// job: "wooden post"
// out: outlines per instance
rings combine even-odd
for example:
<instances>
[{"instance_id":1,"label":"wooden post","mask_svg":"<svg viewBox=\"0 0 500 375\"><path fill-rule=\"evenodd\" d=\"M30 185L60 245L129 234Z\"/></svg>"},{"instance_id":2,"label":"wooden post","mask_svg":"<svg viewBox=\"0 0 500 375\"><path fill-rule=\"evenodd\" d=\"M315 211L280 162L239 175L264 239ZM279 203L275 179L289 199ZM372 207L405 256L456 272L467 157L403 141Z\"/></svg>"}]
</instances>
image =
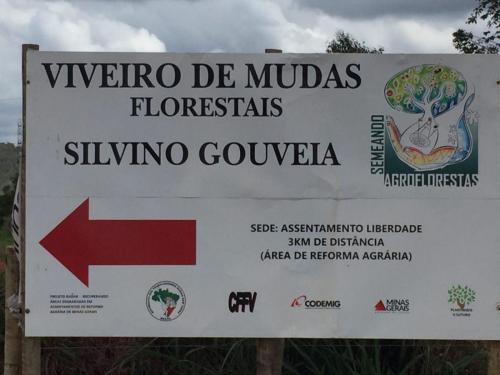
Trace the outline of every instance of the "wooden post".
<instances>
[{"instance_id":1,"label":"wooden post","mask_svg":"<svg viewBox=\"0 0 500 375\"><path fill-rule=\"evenodd\" d=\"M10 311L7 302L8 298L18 293L19 285L19 262L15 253L15 249L11 246L5 247L6 258L5 281L5 308L4 306L5 328L4 355L4 375L17 375L20 373L21 363L21 339L22 335L18 320Z\"/></svg>"},{"instance_id":2,"label":"wooden post","mask_svg":"<svg viewBox=\"0 0 500 375\"><path fill-rule=\"evenodd\" d=\"M488 364L488 375L500 375L500 341L493 341L489 343ZM496 306L497 313L500 313L500 302L498 302ZM500 80L497 80L495 84L500 85Z\"/></svg>"},{"instance_id":3,"label":"wooden post","mask_svg":"<svg viewBox=\"0 0 500 375\"><path fill-rule=\"evenodd\" d=\"M272 338L263 338L261 339L257 339L256 347L257 375L280 375L282 367L284 348L284 339Z\"/></svg>"},{"instance_id":4,"label":"wooden post","mask_svg":"<svg viewBox=\"0 0 500 375\"><path fill-rule=\"evenodd\" d=\"M21 157L21 171L20 176L21 183L20 187L21 203L20 253L20 295L22 303L23 315L23 330L24 328L24 315L30 311L25 304L25 267L26 241L25 239L26 229L25 225L26 221L26 144L27 137L26 130L26 111L27 87L29 84L27 77L27 55L29 50L38 50L40 46L33 44L22 44L22 51L22 121L23 137ZM22 345L22 375L40 375L41 371L41 353L40 338L35 338L27 337L23 334Z\"/></svg>"},{"instance_id":5,"label":"wooden post","mask_svg":"<svg viewBox=\"0 0 500 375\"><path fill-rule=\"evenodd\" d=\"M256 340L256 362L257 366L256 371L256 375L280 375L282 367L284 348L284 344L285 342L283 338L262 338ZM282 49L275 49L269 48L265 49L265 53L282 53Z\"/></svg>"},{"instance_id":6,"label":"wooden post","mask_svg":"<svg viewBox=\"0 0 500 375\"><path fill-rule=\"evenodd\" d=\"M500 341L493 341L489 343L488 365L488 375L500 375Z\"/></svg>"}]
</instances>

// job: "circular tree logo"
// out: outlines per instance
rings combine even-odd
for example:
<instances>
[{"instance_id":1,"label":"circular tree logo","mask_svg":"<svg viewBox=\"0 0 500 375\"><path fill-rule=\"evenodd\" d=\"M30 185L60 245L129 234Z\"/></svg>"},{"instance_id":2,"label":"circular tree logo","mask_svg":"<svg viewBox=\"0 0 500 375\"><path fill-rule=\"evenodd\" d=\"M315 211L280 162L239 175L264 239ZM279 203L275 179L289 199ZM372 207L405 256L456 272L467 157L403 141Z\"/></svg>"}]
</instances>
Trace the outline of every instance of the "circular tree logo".
<instances>
[{"instance_id":1,"label":"circular tree logo","mask_svg":"<svg viewBox=\"0 0 500 375\"><path fill-rule=\"evenodd\" d=\"M147 294L146 303L147 308L150 314L155 318L162 321L170 321L175 319L181 315L184 310L186 302L185 293L179 285L170 281L163 281L157 283L150 288Z\"/></svg>"}]
</instances>

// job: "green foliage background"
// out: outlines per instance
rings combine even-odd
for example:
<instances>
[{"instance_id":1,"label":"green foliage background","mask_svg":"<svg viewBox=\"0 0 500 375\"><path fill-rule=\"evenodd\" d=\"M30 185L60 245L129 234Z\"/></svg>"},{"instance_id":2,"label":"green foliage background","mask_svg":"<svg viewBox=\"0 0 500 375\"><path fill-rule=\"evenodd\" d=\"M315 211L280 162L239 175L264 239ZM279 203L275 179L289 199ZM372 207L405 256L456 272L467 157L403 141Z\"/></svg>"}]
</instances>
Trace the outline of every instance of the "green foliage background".
<instances>
[{"instance_id":1,"label":"green foliage background","mask_svg":"<svg viewBox=\"0 0 500 375\"><path fill-rule=\"evenodd\" d=\"M6 185L7 186L15 188L12 184L13 179L17 177L18 173L18 152L17 148L14 144L8 143L0 143L0 191L2 191Z\"/></svg>"}]
</instances>

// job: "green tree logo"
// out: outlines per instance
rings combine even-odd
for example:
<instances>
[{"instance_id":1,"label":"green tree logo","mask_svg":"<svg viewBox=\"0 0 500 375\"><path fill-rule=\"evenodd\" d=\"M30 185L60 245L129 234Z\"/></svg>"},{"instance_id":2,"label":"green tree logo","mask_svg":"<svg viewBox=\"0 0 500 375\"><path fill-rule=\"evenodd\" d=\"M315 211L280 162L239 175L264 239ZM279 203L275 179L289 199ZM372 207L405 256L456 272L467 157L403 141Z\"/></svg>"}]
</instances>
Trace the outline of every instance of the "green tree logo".
<instances>
[{"instance_id":1,"label":"green tree logo","mask_svg":"<svg viewBox=\"0 0 500 375\"><path fill-rule=\"evenodd\" d=\"M467 286L463 287L459 285L451 287L448 291L448 303L456 303L458 307L462 310L464 309L466 305L470 305L471 303L475 301L476 295L475 291Z\"/></svg>"}]
</instances>

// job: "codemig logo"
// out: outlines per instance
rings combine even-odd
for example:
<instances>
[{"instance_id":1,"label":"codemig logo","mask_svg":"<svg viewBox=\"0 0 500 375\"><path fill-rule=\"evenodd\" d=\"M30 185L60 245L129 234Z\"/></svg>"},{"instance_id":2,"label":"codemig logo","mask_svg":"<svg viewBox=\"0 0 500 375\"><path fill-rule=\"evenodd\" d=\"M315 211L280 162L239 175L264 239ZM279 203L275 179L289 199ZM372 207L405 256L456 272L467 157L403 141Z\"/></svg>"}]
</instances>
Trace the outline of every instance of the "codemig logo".
<instances>
[{"instance_id":1,"label":"codemig logo","mask_svg":"<svg viewBox=\"0 0 500 375\"><path fill-rule=\"evenodd\" d=\"M294 298L290 306L294 308L313 309L341 309L341 301L333 299L328 300L318 299L308 299L306 295L301 295L301 296Z\"/></svg>"},{"instance_id":2,"label":"codemig logo","mask_svg":"<svg viewBox=\"0 0 500 375\"><path fill-rule=\"evenodd\" d=\"M397 73L388 80L384 89L384 95L387 106L380 113L371 115L371 150L370 154L371 174L383 176L385 186L412 187L472 187L478 184L478 130L479 116L474 104L475 92L473 83L467 80L463 74L452 67L440 64L423 64L407 68Z\"/></svg>"},{"instance_id":3,"label":"codemig logo","mask_svg":"<svg viewBox=\"0 0 500 375\"><path fill-rule=\"evenodd\" d=\"M257 292L252 292L248 291L242 292L234 292L234 291L230 293L228 301L228 308L231 313L248 312L253 313L254 311L257 296Z\"/></svg>"}]
</instances>

